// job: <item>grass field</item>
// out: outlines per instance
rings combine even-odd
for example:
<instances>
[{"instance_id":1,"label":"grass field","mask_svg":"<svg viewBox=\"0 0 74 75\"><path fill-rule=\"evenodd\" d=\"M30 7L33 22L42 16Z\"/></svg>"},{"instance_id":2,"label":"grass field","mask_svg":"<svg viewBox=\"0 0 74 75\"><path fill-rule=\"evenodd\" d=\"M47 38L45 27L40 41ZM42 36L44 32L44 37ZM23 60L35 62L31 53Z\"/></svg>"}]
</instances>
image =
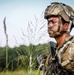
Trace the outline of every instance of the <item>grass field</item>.
<instances>
[{"instance_id":1,"label":"grass field","mask_svg":"<svg viewBox=\"0 0 74 75\"><path fill-rule=\"evenodd\" d=\"M42 75L42 72L36 71L32 71L32 73L30 74L30 72L28 71L22 70L18 70L20 71L15 71L11 72L11 71L4 72L0 72L0 75L37 75Z\"/></svg>"}]
</instances>

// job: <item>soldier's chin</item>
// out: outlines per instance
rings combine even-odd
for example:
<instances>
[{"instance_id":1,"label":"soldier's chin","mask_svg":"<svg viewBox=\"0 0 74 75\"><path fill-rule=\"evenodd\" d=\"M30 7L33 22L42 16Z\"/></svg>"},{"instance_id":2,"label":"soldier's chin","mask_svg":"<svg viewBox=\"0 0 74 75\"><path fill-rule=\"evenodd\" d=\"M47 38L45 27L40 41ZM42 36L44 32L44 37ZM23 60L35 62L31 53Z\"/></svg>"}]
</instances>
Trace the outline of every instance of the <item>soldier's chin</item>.
<instances>
[{"instance_id":1,"label":"soldier's chin","mask_svg":"<svg viewBox=\"0 0 74 75\"><path fill-rule=\"evenodd\" d=\"M51 34L48 35L53 38L55 37L55 35Z\"/></svg>"},{"instance_id":2,"label":"soldier's chin","mask_svg":"<svg viewBox=\"0 0 74 75\"><path fill-rule=\"evenodd\" d=\"M54 32L53 31L49 31L51 32L48 32L50 37L54 38L55 36Z\"/></svg>"},{"instance_id":3,"label":"soldier's chin","mask_svg":"<svg viewBox=\"0 0 74 75\"><path fill-rule=\"evenodd\" d=\"M49 36L53 38L60 36L61 34L57 32L56 32L52 34L49 33Z\"/></svg>"}]
</instances>

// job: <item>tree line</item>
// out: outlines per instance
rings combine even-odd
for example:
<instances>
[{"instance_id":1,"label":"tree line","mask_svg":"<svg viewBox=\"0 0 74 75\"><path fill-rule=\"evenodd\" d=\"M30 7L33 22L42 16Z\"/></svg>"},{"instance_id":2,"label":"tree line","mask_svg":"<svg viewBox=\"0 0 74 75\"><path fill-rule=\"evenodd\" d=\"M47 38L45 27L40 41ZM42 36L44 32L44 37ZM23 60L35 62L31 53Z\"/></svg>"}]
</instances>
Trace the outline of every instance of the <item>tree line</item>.
<instances>
[{"instance_id":1,"label":"tree line","mask_svg":"<svg viewBox=\"0 0 74 75\"><path fill-rule=\"evenodd\" d=\"M8 47L8 70L12 71L23 68L23 69L27 69L26 70L30 68L35 69L37 69L39 64L38 63L37 59L37 55L40 54L43 56L47 54L49 54L49 50L50 46L49 48L49 42L45 44L40 44L36 45L30 44L29 46L21 45L18 47L16 47L12 48ZM0 71L5 71L6 69L6 47L0 47Z\"/></svg>"}]
</instances>

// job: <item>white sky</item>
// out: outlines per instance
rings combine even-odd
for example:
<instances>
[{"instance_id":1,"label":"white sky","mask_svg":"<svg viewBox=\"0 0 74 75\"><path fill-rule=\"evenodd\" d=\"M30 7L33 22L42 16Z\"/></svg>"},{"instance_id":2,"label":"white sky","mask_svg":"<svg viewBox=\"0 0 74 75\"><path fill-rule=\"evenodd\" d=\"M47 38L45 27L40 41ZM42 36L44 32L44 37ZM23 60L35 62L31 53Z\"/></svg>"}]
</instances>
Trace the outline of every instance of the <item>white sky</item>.
<instances>
[{"instance_id":1,"label":"white sky","mask_svg":"<svg viewBox=\"0 0 74 75\"><path fill-rule=\"evenodd\" d=\"M52 2L54 2L51 0L0 0L0 46L5 46L6 42L5 40L5 36L3 26L3 20L5 16L6 18L6 22L8 37L8 45L11 47L17 46L21 44L29 44L27 43L32 42L29 40L28 42L28 38L23 36L22 32L22 28L24 33L24 34L28 35L27 32L28 22L30 22L30 21L35 25L36 25L35 20L35 15L40 21L40 16L47 6ZM63 1L59 0L54 0L54 1L61 2L62 2L66 4L71 5L74 9L74 1L72 0L61 0ZM46 36L43 36L41 41L38 41L34 43L38 43L47 42L49 40L53 40L49 38L48 34L44 35ZM32 40L32 39L35 40L37 39L41 32L37 33L36 32L36 37L30 38ZM40 27L41 27L40 23L39 26L38 25L37 28L38 30L40 25ZM23 41L21 38L21 37L24 39ZM73 31L70 33L73 34ZM30 34L29 36L31 36ZM25 43L24 41L25 39ZM46 27L45 28L46 30Z\"/></svg>"}]
</instances>

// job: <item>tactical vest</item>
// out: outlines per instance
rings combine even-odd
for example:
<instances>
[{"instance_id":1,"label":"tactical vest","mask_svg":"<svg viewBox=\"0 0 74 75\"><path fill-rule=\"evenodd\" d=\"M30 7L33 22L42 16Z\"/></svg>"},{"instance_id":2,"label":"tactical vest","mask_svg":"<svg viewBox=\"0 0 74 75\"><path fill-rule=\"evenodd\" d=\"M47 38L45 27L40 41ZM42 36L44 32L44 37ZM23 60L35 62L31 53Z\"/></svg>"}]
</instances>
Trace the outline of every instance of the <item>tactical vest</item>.
<instances>
[{"instance_id":1,"label":"tactical vest","mask_svg":"<svg viewBox=\"0 0 74 75\"><path fill-rule=\"evenodd\" d=\"M64 67L66 69L74 72L74 38L71 36L67 38L64 43L61 47L57 48L56 53L58 57L59 61L59 62L63 68Z\"/></svg>"},{"instance_id":2,"label":"tactical vest","mask_svg":"<svg viewBox=\"0 0 74 75\"><path fill-rule=\"evenodd\" d=\"M43 58L41 63L42 63L41 67L39 67L43 69L43 75L74 75L74 37L71 36L67 38L62 46L57 48L56 46L56 52L54 56L54 58L52 58L51 52L49 55L45 55L47 56ZM57 57L56 58L56 56L57 56Z\"/></svg>"},{"instance_id":3,"label":"tactical vest","mask_svg":"<svg viewBox=\"0 0 74 75\"><path fill-rule=\"evenodd\" d=\"M74 56L70 56L73 55L74 55L74 48L73 50L74 46L73 48L74 44L74 38L71 36L67 38L62 46L58 48L56 48L56 54L54 55L55 57L53 58L52 58L50 53L47 57L46 62L44 65L45 69L46 67L46 73L45 71L44 75L74 75ZM57 58L55 58L57 55L58 60L55 59Z\"/></svg>"}]
</instances>

